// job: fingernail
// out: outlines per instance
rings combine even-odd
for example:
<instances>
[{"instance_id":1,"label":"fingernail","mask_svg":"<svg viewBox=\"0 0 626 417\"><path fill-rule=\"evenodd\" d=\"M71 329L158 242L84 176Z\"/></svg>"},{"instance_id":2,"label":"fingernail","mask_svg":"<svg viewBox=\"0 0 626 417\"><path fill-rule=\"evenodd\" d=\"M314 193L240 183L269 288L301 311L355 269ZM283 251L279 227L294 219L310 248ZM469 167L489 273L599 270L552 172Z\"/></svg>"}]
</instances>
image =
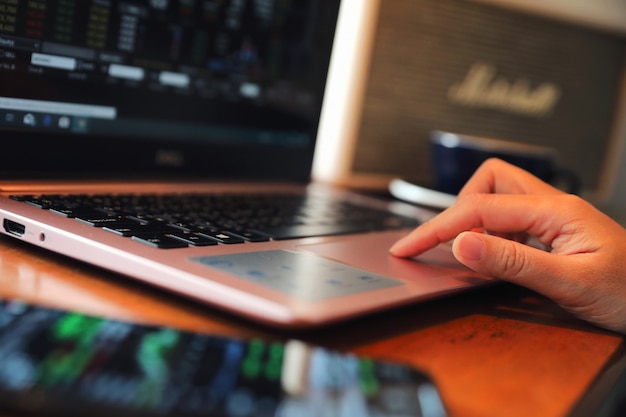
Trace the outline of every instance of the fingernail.
<instances>
[{"instance_id":1,"label":"fingernail","mask_svg":"<svg viewBox=\"0 0 626 417\"><path fill-rule=\"evenodd\" d=\"M459 254L464 258L468 260L474 261L478 261L482 259L483 251L484 244L482 240L473 233L466 233L461 236L458 245Z\"/></svg>"}]
</instances>

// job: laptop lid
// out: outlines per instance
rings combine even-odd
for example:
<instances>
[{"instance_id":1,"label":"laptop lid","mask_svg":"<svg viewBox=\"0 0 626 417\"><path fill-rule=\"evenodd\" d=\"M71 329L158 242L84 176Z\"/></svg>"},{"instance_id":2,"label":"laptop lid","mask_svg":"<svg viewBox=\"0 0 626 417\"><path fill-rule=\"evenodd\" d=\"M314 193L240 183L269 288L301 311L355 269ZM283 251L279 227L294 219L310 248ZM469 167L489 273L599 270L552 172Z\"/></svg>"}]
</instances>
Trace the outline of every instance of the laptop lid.
<instances>
[{"instance_id":1,"label":"laptop lid","mask_svg":"<svg viewBox=\"0 0 626 417\"><path fill-rule=\"evenodd\" d=\"M181 0L11 0L0 7L0 121L3 161L0 167L0 179L145 177L277 180L308 181L339 4L339 0L245 1Z\"/></svg>"},{"instance_id":2,"label":"laptop lid","mask_svg":"<svg viewBox=\"0 0 626 417\"><path fill-rule=\"evenodd\" d=\"M3 148L2 178L97 177L101 179L115 177L233 179L284 179L308 181L323 98L325 129L330 132L333 120L358 103L359 81L334 91L360 62L365 62L367 40L357 36L375 14L377 2L343 1L340 14L337 0L5 0L0 7L0 124ZM408 232L414 218L425 220L434 213L423 209L325 187L309 186L313 218L324 220L302 230L300 223L277 226L288 231L267 230L260 242L226 234L233 223L227 220L198 231L199 223L185 216L164 222L160 211L154 221L135 221L123 208L119 213L93 206L81 213L35 204L25 204L20 197L8 198L14 184L3 184L0 207L1 233L20 240L267 323L287 327L315 326L439 296L490 282L456 263L447 246L431 252L423 262L390 257L388 247ZM348 229L324 230L337 205L326 198L339 196L351 205L342 207L354 223L371 227L361 234ZM110 182L97 189L93 182L47 187L33 181L18 189L54 193L112 190ZM157 183L159 191L190 189L275 191L302 187L249 187L245 184L208 184L204 187ZM370 214L385 212L385 227L378 227L356 214L356 207L366 205ZM119 193L136 191L136 183L117 181L114 190ZM333 61L328 89L337 95L323 95L333 42ZM241 233L265 233L249 222ZM389 209L413 219L388 218ZM357 48L347 61L339 59L352 46Z\"/></svg>"}]
</instances>

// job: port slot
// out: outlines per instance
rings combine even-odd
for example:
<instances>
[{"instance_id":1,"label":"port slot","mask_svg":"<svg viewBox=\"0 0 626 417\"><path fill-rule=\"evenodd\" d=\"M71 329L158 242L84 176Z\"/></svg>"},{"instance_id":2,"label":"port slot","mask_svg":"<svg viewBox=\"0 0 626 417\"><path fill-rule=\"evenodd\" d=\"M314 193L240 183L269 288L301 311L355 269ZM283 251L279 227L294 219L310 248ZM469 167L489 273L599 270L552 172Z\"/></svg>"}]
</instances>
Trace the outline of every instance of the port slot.
<instances>
[{"instance_id":1,"label":"port slot","mask_svg":"<svg viewBox=\"0 0 626 417\"><path fill-rule=\"evenodd\" d=\"M4 219L3 222L3 226L5 231L9 233L20 237L24 235L25 231L25 226L21 224L8 219Z\"/></svg>"}]
</instances>

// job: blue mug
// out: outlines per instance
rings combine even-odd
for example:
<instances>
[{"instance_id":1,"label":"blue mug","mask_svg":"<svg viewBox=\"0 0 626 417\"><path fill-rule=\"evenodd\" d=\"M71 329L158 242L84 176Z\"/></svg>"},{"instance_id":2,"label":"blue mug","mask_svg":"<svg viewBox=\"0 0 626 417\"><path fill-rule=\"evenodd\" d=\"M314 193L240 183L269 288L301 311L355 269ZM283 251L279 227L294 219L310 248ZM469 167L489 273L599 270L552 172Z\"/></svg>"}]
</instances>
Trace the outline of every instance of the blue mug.
<instances>
[{"instance_id":1,"label":"blue mug","mask_svg":"<svg viewBox=\"0 0 626 417\"><path fill-rule=\"evenodd\" d=\"M581 188L580 178L574 171L561 167L557 163L558 152L554 148L506 140L480 137L442 131L434 131L431 135L432 152L435 187L438 191L456 195L477 169L485 160L494 157L504 160L529 172L541 179L569 193L578 194Z\"/></svg>"}]
</instances>

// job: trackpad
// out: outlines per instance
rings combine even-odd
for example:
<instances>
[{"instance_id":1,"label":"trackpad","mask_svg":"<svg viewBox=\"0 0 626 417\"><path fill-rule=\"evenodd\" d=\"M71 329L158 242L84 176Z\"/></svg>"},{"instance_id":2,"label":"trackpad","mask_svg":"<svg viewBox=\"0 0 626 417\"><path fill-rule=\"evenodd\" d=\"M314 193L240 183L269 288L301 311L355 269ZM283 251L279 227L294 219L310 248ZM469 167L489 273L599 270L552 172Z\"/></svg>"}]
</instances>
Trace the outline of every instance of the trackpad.
<instances>
[{"instance_id":1,"label":"trackpad","mask_svg":"<svg viewBox=\"0 0 626 417\"><path fill-rule=\"evenodd\" d=\"M234 254L191 258L191 260L212 268L267 287L297 298L309 301L322 301L336 297L403 285L400 281L324 258L313 253L297 252L282 250L272 250Z\"/></svg>"},{"instance_id":2,"label":"trackpad","mask_svg":"<svg viewBox=\"0 0 626 417\"><path fill-rule=\"evenodd\" d=\"M396 258L387 251L400 236L394 233L386 234L373 234L359 237L359 239L340 239L324 243L298 246L298 249L312 252L330 259L361 269L373 272L387 277L399 279L405 282L418 282L429 287L444 287L448 285L457 286L471 285L493 280L492 278L479 275L461 264L454 258L449 245L443 244L414 259Z\"/></svg>"}]
</instances>

